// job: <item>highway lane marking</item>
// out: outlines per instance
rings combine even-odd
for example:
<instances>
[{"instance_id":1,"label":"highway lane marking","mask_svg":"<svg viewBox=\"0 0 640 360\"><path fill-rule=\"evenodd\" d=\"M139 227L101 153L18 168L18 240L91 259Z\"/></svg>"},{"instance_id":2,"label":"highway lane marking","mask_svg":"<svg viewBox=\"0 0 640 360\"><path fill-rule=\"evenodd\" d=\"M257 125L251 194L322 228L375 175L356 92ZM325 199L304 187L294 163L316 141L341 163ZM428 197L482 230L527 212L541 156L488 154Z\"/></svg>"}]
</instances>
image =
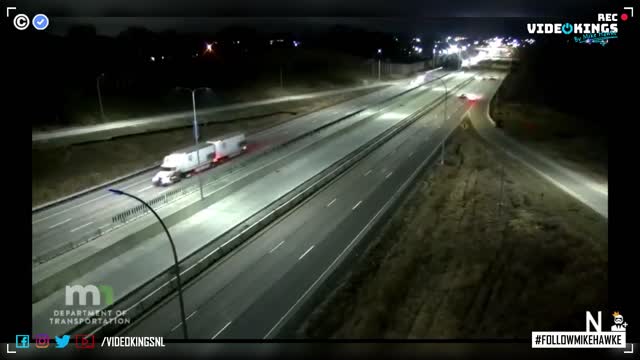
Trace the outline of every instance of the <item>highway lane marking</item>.
<instances>
[{"instance_id":1,"label":"highway lane marking","mask_svg":"<svg viewBox=\"0 0 640 360\"><path fill-rule=\"evenodd\" d=\"M170 330L170 332L172 332L181 326L183 322L181 320L179 323ZM197 309L190 314L190 315L185 318L185 321L188 321L191 317L197 313Z\"/></svg>"},{"instance_id":2,"label":"highway lane marking","mask_svg":"<svg viewBox=\"0 0 640 360\"><path fill-rule=\"evenodd\" d=\"M232 322L230 320L226 325L211 338L212 340L214 339L222 333Z\"/></svg>"},{"instance_id":3,"label":"highway lane marking","mask_svg":"<svg viewBox=\"0 0 640 360\"><path fill-rule=\"evenodd\" d=\"M69 218L61 222L55 224L49 227L49 229L52 229L58 226L66 223L70 221L71 220L73 219L71 218Z\"/></svg>"},{"instance_id":4,"label":"highway lane marking","mask_svg":"<svg viewBox=\"0 0 640 360\"><path fill-rule=\"evenodd\" d=\"M85 227L94 223L95 222L90 222L75 228L70 231L70 232L74 232Z\"/></svg>"},{"instance_id":5,"label":"highway lane marking","mask_svg":"<svg viewBox=\"0 0 640 360\"><path fill-rule=\"evenodd\" d=\"M139 193L143 192L151 188L152 188L151 184L150 186L148 186L144 188L137 191Z\"/></svg>"},{"instance_id":6,"label":"highway lane marking","mask_svg":"<svg viewBox=\"0 0 640 360\"><path fill-rule=\"evenodd\" d=\"M347 251L352 246L380 215L383 212L384 208L381 208L362 229L342 251L333 261L320 275L311 285L297 300L287 311L271 329L262 339L267 339L270 335L284 320L290 313L307 295L318 283L337 262Z\"/></svg>"},{"instance_id":7,"label":"highway lane marking","mask_svg":"<svg viewBox=\"0 0 640 360\"><path fill-rule=\"evenodd\" d=\"M367 171L364 175L364 176L368 176L372 171L371 169Z\"/></svg>"},{"instance_id":8,"label":"highway lane marking","mask_svg":"<svg viewBox=\"0 0 640 360\"><path fill-rule=\"evenodd\" d=\"M351 209L354 210L362 203L362 200L361 200Z\"/></svg>"},{"instance_id":9,"label":"highway lane marking","mask_svg":"<svg viewBox=\"0 0 640 360\"><path fill-rule=\"evenodd\" d=\"M389 178L392 174L394 172L389 172L386 176L385 178Z\"/></svg>"},{"instance_id":10,"label":"highway lane marking","mask_svg":"<svg viewBox=\"0 0 640 360\"><path fill-rule=\"evenodd\" d=\"M326 205L326 207L329 207L338 199L334 198L333 200Z\"/></svg>"},{"instance_id":11,"label":"highway lane marking","mask_svg":"<svg viewBox=\"0 0 640 360\"><path fill-rule=\"evenodd\" d=\"M34 221L32 221L32 225L48 219L64 213L76 208L83 206L96 201L114 195L108 194L106 195L102 195L93 199L80 204L78 204L60 211L39 219ZM149 180L145 179L121 188L120 189L124 190L132 187Z\"/></svg>"},{"instance_id":12,"label":"highway lane marking","mask_svg":"<svg viewBox=\"0 0 640 360\"><path fill-rule=\"evenodd\" d=\"M315 245L313 245L299 257L299 261L300 260L308 253L313 249Z\"/></svg>"},{"instance_id":13,"label":"highway lane marking","mask_svg":"<svg viewBox=\"0 0 640 360\"><path fill-rule=\"evenodd\" d=\"M269 253L272 253L273 252L281 246L284 242L284 240L279 243L279 244L269 251Z\"/></svg>"},{"instance_id":14,"label":"highway lane marking","mask_svg":"<svg viewBox=\"0 0 640 360\"><path fill-rule=\"evenodd\" d=\"M411 156L415 153L413 152L411 152L408 157L413 157Z\"/></svg>"}]
</instances>

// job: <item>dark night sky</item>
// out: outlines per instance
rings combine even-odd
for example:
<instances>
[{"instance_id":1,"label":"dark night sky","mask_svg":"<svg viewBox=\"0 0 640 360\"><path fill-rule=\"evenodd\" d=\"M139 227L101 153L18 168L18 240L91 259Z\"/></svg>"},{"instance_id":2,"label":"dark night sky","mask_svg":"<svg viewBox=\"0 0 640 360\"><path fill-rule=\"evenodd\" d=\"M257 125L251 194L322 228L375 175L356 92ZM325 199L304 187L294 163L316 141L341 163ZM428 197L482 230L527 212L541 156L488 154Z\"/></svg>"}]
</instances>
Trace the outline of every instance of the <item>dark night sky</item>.
<instances>
[{"instance_id":1,"label":"dark night sky","mask_svg":"<svg viewBox=\"0 0 640 360\"><path fill-rule=\"evenodd\" d=\"M240 24L277 31L288 28L341 24L362 26L373 30L447 33L454 31L461 33L478 32L490 35L505 32L513 32L514 26L508 23L530 17L572 17L584 14L592 15L599 9L618 8L611 1L595 0L534 0L441 0L437 1L419 0L221 0L214 1L204 0L114 0L108 1L86 0L21 0L7 1L7 6L15 5L21 10L31 13L43 12L52 18L52 32L64 32L68 25L76 23L90 23L95 25L100 33L109 35L114 34L131 25L145 26L153 30L175 29L179 31L214 31L227 25ZM442 22L441 18L450 18L448 23ZM522 25L514 28L522 30Z\"/></svg>"},{"instance_id":2,"label":"dark night sky","mask_svg":"<svg viewBox=\"0 0 640 360\"><path fill-rule=\"evenodd\" d=\"M40 10L70 16L289 16L408 16L428 17L493 16L505 17L516 16L560 16L580 12L589 11L599 4L611 4L611 1L576 0L488 0L484 1L472 0L441 0L437 1L421 0L248 0L220 0L216 1L202 0L181 0L177 1L159 0L120 0L102 1L80 0L20 0L20 7L31 10Z\"/></svg>"}]
</instances>

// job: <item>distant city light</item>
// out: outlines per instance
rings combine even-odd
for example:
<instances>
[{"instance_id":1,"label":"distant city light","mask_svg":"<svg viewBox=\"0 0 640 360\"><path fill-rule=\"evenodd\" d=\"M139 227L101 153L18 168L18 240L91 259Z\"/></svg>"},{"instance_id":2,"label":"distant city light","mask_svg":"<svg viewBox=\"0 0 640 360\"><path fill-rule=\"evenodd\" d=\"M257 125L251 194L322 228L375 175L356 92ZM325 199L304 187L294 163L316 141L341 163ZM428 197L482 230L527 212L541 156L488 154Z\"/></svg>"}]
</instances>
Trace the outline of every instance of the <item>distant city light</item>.
<instances>
[{"instance_id":1,"label":"distant city light","mask_svg":"<svg viewBox=\"0 0 640 360\"><path fill-rule=\"evenodd\" d=\"M273 42L275 41L271 40L270 41L270 45L273 45Z\"/></svg>"},{"instance_id":2,"label":"distant city light","mask_svg":"<svg viewBox=\"0 0 640 360\"><path fill-rule=\"evenodd\" d=\"M161 60L164 60L164 56L161 56Z\"/></svg>"},{"instance_id":3,"label":"distant city light","mask_svg":"<svg viewBox=\"0 0 640 360\"><path fill-rule=\"evenodd\" d=\"M207 42L205 52L211 53L213 51L212 46L212 44L208 43Z\"/></svg>"},{"instance_id":4,"label":"distant city light","mask_svg":"<svg viewBox=\"0 0 640 360\"><path fill-rule=\"evenodd\" d=\"M297 41L293 41L293 45L294 47L298 47L300 43Z\"/></svg>"},{"instance_id":5,"label":"distant city light","mask_svg":"<svg viewBox=\"0 0 640 360\"><path fill-rule=\"evenodd\" d=\"M416 42L420 43L421 41L422 40L418 37L415 37L413 40Z\"/></svg>"},{"instance_id":6,"label":"distant city light","mask_svg":"<svg viewBox=\"0 0 640 360\"><path fill-rule=\"evenodd\" d=\"M382 53L382 49L378 48L380 49L377 49L377 53L380 54Z\"/></svg>"},{"instance_id":7,"label":"distant city light","mask_svg":"<svg viewBox=\"0 0 640 360\"><path fill-rule=\"evenodd\" d=\"M152 62L155 62L155 57L153 56L151 56L150 59Z\"/></svg>"},{"instance_id":8,"label":"distant city light","mask_svg":"<svg viewBox=\"0 0 640 360\"><path fill-rule=\"evenodd\" d=\"M479 43L480 42L476 40L475 42L474 40L474 45L478 45Z\"/></svg>"},{"instance_id":9,"label":"distant city light","mask_svg":"<svg viewBox=\"0 0 640 360\"><path fill-rule=\"evenodd\" d=\"M397 37L394 37L394 41L398 42L399 41Z\"/></svg>"}]
</instances>

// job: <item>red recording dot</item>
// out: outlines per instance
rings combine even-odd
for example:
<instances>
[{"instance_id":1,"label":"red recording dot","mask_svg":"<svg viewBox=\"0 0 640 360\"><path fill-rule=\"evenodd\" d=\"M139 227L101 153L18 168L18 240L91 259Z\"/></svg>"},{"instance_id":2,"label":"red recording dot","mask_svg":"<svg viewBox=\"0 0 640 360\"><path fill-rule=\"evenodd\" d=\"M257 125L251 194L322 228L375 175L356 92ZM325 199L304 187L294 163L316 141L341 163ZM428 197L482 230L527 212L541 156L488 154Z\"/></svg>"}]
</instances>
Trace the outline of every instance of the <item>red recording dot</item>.
<instances>
[{"instance_id":1,"label":"red recording dot","mask_svg":"<svg viewBox=\"0 0 640 360\"><path fill-rule=\"evenodd\" d=\"M624 13L621 15L621 20L626 21L628 19L628 15Z\"/></svg>"}]
</instances>

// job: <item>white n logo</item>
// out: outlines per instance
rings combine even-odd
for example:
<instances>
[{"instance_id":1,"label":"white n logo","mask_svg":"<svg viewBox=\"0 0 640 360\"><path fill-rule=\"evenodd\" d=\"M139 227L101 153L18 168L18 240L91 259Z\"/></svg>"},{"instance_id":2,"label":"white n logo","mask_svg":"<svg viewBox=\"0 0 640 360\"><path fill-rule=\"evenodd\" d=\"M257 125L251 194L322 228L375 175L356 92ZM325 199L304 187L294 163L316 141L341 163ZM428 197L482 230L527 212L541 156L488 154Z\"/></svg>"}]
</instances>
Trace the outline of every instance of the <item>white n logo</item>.
<instances>
[{"instance_id":1,"label":"white n logo","mask_svg":"<svg viewBox=\"0 0 640 360\"><path fill-rule=\"evenodd\" d=\"M594 330L597 332L601 332L602 330L602 312L598 310L598 321L596 322L592 315L590 311L586 311L586 332L590 332L590 324L592 325Z\"/></svg>"}]
</instances>

